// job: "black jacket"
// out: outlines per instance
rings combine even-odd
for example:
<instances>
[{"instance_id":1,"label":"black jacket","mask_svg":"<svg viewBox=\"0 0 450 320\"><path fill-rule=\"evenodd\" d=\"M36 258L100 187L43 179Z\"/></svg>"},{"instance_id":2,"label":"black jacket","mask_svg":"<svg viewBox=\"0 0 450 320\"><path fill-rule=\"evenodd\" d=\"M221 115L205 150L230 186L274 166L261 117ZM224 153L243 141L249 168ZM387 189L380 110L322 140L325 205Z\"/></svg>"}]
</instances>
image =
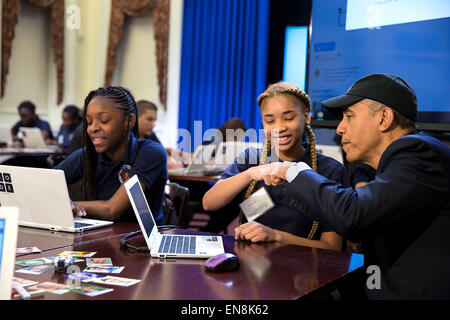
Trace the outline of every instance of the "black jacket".
<instances>
[{"instance_id":1,"label":"black jacket","mask_svg":"<svg viewBox=\"0 0 450 320\"><path fill-rule=\"evenodd\" d=\"M302 171L289 185L284 201L288 205L295 207L306 215L335 230L342 236L354 241L362 241L365 255L365 266L376 265L381 268L381 290L368 290L369 297L380 298L423 299L450 298L450 149L435 138L420 133L405 136L393 142L382 154L375 179L367 185L356 189L346 188L317 174L311 170Z\"/></svg>"}]
</instances>

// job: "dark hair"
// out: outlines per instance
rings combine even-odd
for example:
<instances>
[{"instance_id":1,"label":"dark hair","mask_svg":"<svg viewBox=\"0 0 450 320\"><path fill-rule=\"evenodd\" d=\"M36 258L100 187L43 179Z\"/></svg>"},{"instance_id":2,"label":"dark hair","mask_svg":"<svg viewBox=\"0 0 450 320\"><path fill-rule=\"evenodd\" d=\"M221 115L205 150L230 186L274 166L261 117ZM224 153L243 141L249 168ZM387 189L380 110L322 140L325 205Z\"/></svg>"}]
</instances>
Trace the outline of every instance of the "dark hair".
<instances>
[{"instance_id":1,"label":"dark hair","mask_svg":"<svg viewBox=\"0 0 450 320\"><path fill-rule=\"evenodd\" d=\"M34 114L35 112L35 108L36 108L34 104L30 101L23 101L18 107L18 111L19 111L24 108L27 109Z\"/></svg>"},{"instance_id":2,"label":"dark hair","mask_svg":"<svg viewBox=\"0 0 450 320\"><path fill-rule=\"evenodd\" d=\"M128 89L119 86L115 87L101 87L96 90L91 91L86 98L84 102L83 133L83 149L82 159L84 168L84 172L82 186L82 190L83 200L92 200L95 198L96 188L96 175L97 153L92 142L88 137L87 132L87 125L86 116L89 103L96 97L103 97L113 102L115 107L116 107L123 111L128 116L133 115L137 118L133 128L127 128L125 139L129 139L129 134L131 129L136 137L137 136L138 130L138 118L135 99L132 94ZM129 140L125 147L128 148Z\"/></svg>"},{"instance_id":3,"label":"dark hair","mask_svg":"<svg viewBox=\"0 0 450 320\"><path fill-rule=\"evenodd\" d=\"M68 105L63 109L63 113L65 113L69 114L72 119L76 119L78 123L79 122L83 119L82 118L81 113L79 108L74 105Z\"/></svg>"},{"instance_id":4,"label":"dark hair","mask_svg":"<svg viewBox=\"0 0 450 320\"><path fill-rule=\"evenodd\" d=\"M136 103L137 107L137 111L139 115L142 115L144 112L148 110L152 110L157 111L157 106L153 103L149 101L145 100L140 100Z\"/></svg>"},{"instance_id":5,"label":"dark hair","mask_svg":"<svg viewBox=\"0 0 450 320\"><path fill-rule=\"evenodd\" d=\"M373 114L374 114L379 111L380 111L384 108L389 108L393 111L394 117L394 123L400 127L402 129L410 131L408 132L413 132L417 130L417 128L414 120L405 116L401 114L396 110L387 106L380 102L369 99L368 100L368 106L372 113Z\"/></svg>"}]
</instances>

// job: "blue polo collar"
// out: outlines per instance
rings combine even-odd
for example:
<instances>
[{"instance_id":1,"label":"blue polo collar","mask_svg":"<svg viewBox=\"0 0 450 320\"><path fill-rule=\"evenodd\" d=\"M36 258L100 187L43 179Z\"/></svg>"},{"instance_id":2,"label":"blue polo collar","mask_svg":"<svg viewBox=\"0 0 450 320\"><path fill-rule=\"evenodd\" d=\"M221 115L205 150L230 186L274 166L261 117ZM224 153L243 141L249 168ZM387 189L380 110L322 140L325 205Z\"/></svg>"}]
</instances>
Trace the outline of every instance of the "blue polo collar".
<instances>
[{"instance_id":1,"label":"blue polo collar","mask_svg":"<svg viewBox=\"0 0 450 320\"><path fill-rule=\"evenodd\" d=\"M132 132L130 134L130 143L128 147L127 151L121 159L116 165L130 164L131 165L133 164L137 156L137 148L138 144L137 140ZM99 153L98 156L98 164L114 165L112 163L105 158L103 153Z\"/></svg>"}]
</instances>

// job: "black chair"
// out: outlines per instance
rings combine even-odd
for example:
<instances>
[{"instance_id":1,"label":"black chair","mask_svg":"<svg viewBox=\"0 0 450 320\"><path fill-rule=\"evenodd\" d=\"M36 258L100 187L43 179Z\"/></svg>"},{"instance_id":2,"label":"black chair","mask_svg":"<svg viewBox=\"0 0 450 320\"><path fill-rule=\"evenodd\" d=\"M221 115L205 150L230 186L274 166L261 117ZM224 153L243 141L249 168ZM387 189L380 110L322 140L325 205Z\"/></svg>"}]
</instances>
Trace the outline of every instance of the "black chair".
<instances>
[{"instance_id":1,"label":"black chair","mask_svg":"<svg viewBox=\"0 0 450 320\"><path fill-rule=\"evenodd\" d=\"M189 202L190 194L189 189L178 184L173 182L166 184L165 190L165 195L163 204L164 220L164 225L177 225L183 228L186 228L188 224L191 217L191 212L189 209Z\"/></svg>"}]
</instances>

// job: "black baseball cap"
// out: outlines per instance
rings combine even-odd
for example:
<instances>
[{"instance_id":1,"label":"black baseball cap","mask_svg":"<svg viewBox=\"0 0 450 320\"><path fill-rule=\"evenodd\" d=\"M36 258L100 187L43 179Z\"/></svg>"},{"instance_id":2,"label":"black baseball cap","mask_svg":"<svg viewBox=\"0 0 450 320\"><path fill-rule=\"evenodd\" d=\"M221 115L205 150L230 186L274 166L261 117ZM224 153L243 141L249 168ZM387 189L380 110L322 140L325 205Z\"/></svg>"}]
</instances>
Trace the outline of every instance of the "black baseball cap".
<instances>
[{"instance_id":1,"label":"black baseball cap","mask_svg":"<svg viewBox=\"0 0 450 320\"><path fill-rule=\"evenodd\" d=\"M396 75L388 74L373 74L362 78L356 82L349 88L345 94L340 96L323 101L322 104L332 113L336 115L341 115L343 108L354 104L366 98L379 102L397 111L404 116L415 121L417 114L417 99L414 91L406 81Z\"/></svg>"}]
</instances>

